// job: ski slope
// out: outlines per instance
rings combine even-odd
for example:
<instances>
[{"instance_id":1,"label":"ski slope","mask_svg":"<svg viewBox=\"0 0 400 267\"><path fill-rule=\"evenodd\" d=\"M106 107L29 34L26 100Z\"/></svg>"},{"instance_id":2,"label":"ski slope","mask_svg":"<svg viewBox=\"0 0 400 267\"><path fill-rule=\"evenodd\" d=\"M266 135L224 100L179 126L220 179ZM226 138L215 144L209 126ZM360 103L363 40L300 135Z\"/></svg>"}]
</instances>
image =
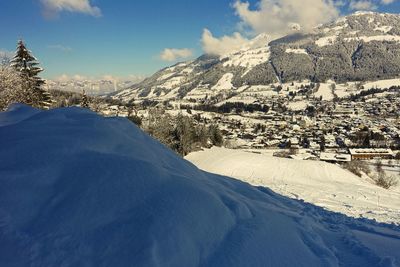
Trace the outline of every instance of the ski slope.
<instances>
[{"instance_id":1,"label":"ski slope","mask_svg":"<svg viewBox=\"0 0 400 267\"><path fill-rule=\"evenodd\" d=\"M250 153L242 150L232 150L215 147L211 149L190 154L186 158L200 168L213 173L234 177L254 185L267 187L279 193L292 198L304 200L332 211L343 213L353 217L365 217L383 222L400 224L400 188L398 187L388 190L379 187L368 180L357 176L335 165L323 162L295 160L272 157L272 155Z\"/></svg>"},{"instance_id":2,"label":"ski slope","mask_svg":"<svg viewBox=\"0 0 400 267\"><path fill-rule=\"evenodd\" d=\"M252 186L234 179L203 172L142 132L125 118L103 118L89 111L76 108L69 108L46 111L39 111L23 106L16 106L0 115L0 266L227 266L396 266L400 261L400 228L394 225L383 224L364 219L356 219L324 210L316 206L279 195L266 188Z\"/></svg>"}]
</instances>

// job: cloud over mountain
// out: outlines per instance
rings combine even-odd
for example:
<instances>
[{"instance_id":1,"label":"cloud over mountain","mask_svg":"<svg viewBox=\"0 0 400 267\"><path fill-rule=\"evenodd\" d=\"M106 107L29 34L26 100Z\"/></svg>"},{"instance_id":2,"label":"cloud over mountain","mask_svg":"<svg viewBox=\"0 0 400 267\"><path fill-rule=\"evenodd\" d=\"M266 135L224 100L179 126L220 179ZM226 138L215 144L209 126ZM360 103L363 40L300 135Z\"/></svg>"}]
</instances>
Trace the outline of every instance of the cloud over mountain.
<instances>
[{"instance_id":1,"label":"cloud over mountain","mask_svg":"<svg viewBox=\"0 0 400 267\"><path fill-rule=\"evenodd\" d=\"M241 21L240 23L254 33L266 33L274 37L279 37L291 32L293 28L292 25L295 24L301 25L301 28L305 30L309 30L316 26L330 21L339 16L339 10L332 0L305 0L301 1L295 0L260 0L256 8L251 8L249 2L243 2L239 0L234 3L235 11Z\"/></svg>"},{"instance_id":2,"label":"cloud over mountain","mask_svg":"<svg viewBox=\"0 0 400 267\"><path fill-rule=\"evenodd\" d=\"M187 59L193 56L193 52L191 49L185 48L181 49L169 48L165 48L160 54L160 59L164 60L162 61L167 61L172 62L181 59Z\"/></svg>"},{"instance_id":3,"label":"cloud over mountain","mask_svg":"<svg viewBox=\"0 0 400 267\"><path fill-rule=\"evenodd\" d=\"M236 32L231 36L224 36L220 38L214 37L212 33L208 29L204 29L202 37L202 44L204 52L208 54L217 55L221 55L228 54L233 51L237 50L249 41L249 40L242 36L240 33Z\"/></svg>"}]
</instances>

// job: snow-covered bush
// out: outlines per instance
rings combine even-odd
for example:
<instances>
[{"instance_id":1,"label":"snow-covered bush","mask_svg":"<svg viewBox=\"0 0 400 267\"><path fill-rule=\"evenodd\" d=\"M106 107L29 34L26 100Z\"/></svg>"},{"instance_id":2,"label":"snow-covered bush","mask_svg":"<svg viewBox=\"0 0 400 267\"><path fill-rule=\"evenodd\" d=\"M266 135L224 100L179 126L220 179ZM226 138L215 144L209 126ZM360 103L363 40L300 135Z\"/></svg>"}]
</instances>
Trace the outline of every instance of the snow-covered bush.
<instances>
[{"instance_id":1,"label":"snow-covered bush","mask_svg":"<svg viewBox=\"0 0 400 267\"><path fill-rule=\"evenodd\" d=\"M41 103L42 96L40 91L36 90L31 90L35 83L30 79L24 79L18 71L11 67L7 66L3 66L0 70L0 109L5 110L10 104L17 103L22 103L30 105L39 108L43 107Z\"/></svg>"},{"instance_id":2,"label":"snow-covered bush","mask_svg":"<svg viewBox=\"0 0 400 267\"><path fill-rule=\"evenodd\" d=\"M369 174L371 171L368 165L364 162L360 160L354 160L356 161L346 162L348 163L344 164L344 168L348 170L354 174L360 177L362 176L362 173Z\"/></svg>"},{"instance_id":3,"label":"snow-covered bush","mask_svg":"<svg viewBox=\"0 0 400 267\"><path fill-rule=\"evenodd\" d=\"M398 185L398 179L395 179L397 178L393 176L389 176L384 173L379 173L375 179L376 185L377 185L383 188L388 189L389 189L394 186Z\"/></svg>"},{"instance_id":4,"label":"snow-covered bush","mask_svg":"<svg viewBox=\"0 0 400 267\"><path fill-rule=\"evenodd\" d=\"M2 66L0 69L0 110L5 110L9 105L13 103L18 102L26 103L31 97L25 89L26 87L18 72L11 67L7 66Z\"/></svg>"}]
</instances>

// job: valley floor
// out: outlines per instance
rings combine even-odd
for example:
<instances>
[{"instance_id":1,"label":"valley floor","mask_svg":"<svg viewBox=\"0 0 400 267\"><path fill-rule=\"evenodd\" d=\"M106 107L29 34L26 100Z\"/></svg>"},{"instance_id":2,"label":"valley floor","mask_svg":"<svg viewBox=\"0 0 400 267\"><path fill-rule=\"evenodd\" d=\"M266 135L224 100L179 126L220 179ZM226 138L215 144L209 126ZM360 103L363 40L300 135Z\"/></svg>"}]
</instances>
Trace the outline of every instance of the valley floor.
<instances>
[{"instance_id":1,"label":"valley floor","mask_svg":"<svg viewBox=\"0 0 400 267\"><path fill-rule=\"evenodd\" d=\"M342 213L352 217L363 217L383 222L400 224L400 186L387 190L377 186L367 178L361 178L333 164L316 161L304 161L273 157L269 150L258 152L242 150L234 150L214 147L203 151L190 154L185 158L200 168L209 172L236 178L254 185L268 187L276 192L289 197L303 200L333 211Z\"/></svg>"}]
</instances>

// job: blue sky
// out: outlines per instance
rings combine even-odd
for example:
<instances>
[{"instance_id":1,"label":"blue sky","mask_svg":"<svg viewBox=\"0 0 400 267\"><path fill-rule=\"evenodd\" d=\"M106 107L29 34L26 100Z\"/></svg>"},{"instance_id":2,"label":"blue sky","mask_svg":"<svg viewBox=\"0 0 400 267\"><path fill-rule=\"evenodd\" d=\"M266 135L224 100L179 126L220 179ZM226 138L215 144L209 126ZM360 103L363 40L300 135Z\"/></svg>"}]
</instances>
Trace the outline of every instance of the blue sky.
<instances>
[{"instance_id":1,"label":"blue sky","mask_svg":"<svg viewBox=\"0 0 400 267\"><path fill-rule=\"evenodd\" d=\"M69 76L78 75L92 77L100 77L107 75L122 77L151 74L161 68L183 60L201 55L205 51L212 51L214 42L206 42L211 39L220 43L222 47L229 47L223 43L229 39L234 42L244 41L265 30L272 35L282 32L282 28L271 28L267 19L284 20L283 16L273 17L268 9L274 4L280 5L283 9L290 8L293 3L303 2L304 8L293 8L291 16L305 16L308 22L307 12L314 14L312 8L318 6L321 16L314 19L311 23L315 23L360 9L370 9L394 13L400 13L400 0L344 0L329 4L324 0L252 0L247 7L245 1L233 0L148 0L144 1L82 0L0 0L0 22L2 26L0 38L0 51L14 51L18 38L23 38L46 70L43 75L47 78L55 78L64 74ZM204 39L204 29L208 29L211 35L209 39ZM233 38L233 32L239 32L240 40ZM254 15L258 15L258 19L254 19Z\"/></svg>"}]
</instances>

